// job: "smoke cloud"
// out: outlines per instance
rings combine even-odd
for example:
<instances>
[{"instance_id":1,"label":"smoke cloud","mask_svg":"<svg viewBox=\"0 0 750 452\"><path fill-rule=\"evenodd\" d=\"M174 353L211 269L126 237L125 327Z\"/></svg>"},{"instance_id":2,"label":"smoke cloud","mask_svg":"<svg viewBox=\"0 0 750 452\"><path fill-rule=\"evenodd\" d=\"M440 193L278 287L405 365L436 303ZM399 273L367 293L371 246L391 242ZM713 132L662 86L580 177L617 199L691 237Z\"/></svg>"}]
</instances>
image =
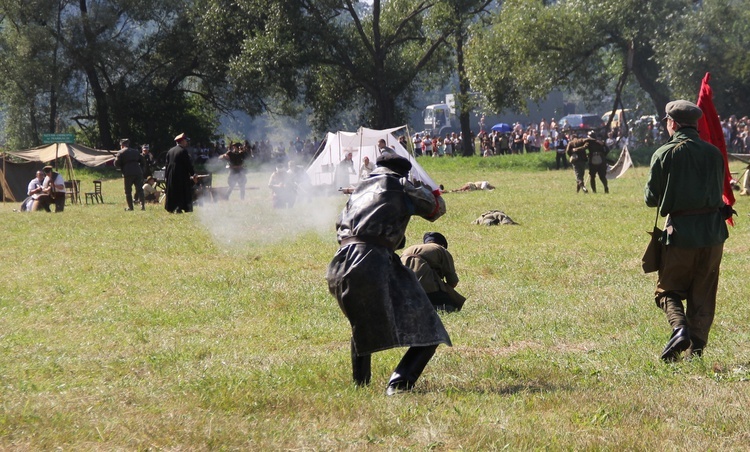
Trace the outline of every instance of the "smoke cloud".
<instances>
[{"instance_id":1,"label":"smoke cloud","mask_svg":"<svg viewBox=\"0 0 750 452\"><path fill-rule=\"evenodd\" d=\"M233 246L245 244L267 244L282 241L292 241L303 235L314 233L325 239L335 240L335 223L347 197L343 195L323 196L312 196L306 193L299 193L294 207L286 209L273 209L271 201L271 191L267 185L272 171L249 172L245 199L240 199L239 189L235 187L228 200L220 199L213 201L205 199L202 205L196 207L194 211L217 243L224 246ZM214 175L213 181L214 191L218 193L227 193L226 173Z\"/></svg>"}]
</instances>

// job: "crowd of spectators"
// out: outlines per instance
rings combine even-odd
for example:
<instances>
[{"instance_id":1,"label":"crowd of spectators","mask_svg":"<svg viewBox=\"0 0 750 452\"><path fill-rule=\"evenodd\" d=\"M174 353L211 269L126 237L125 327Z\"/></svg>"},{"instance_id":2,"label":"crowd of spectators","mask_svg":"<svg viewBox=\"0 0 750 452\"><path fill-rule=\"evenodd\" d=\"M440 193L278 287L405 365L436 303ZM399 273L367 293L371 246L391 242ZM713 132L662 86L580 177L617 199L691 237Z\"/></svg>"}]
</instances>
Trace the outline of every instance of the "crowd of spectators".
<instances>
[{"instance_id":1,"label":"crowd of spectators","mask_svg":"<svg viewBox=\"0 0 750 452\"><path fill-rule=\"evenodd\" d=\"M728 151L732 153L737 153L746 154L750 153L750 119L747 115L739 119L735 115L731 115L730 117L721 121L723 131Z\"/></svg>"}]
</instances>

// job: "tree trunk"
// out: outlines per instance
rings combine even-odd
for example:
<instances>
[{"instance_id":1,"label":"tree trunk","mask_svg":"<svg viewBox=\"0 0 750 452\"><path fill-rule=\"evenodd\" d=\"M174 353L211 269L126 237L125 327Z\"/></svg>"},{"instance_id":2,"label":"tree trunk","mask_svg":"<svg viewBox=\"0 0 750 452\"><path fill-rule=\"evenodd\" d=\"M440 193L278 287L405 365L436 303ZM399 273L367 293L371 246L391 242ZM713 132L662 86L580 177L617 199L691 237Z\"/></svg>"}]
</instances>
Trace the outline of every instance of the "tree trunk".
<instances>
[{"instance_id":1,"label":"tree trunk","mask_svg":"<svg viewBox=\"0 0 750 452\"><path fill-rule=\"evenodd\" d=\"M373 128L378 129L383 129L397 126L401 124L395 124L395 103L392 97L389 93L380 91L376 96L377 112L377 117L376 124L373 124Z\"/></svg>"},{"instance_id":2,"label":"tree trunk","mask_svg":"<svg viewBox=\"0 0 750 452\"><path fill-rule=\"evenodd\" d=\"M470 115L472 107L469 99L470 93L470 88L469 81L466 76L463 50L464 40L463 30L458 30L455 36L456 42L456 57L459 88L458 116L462 134L462 147L461 154L464 156L471 156L475 153L470 121Z\"/></svg>"},{"instance_id":3,"label":"tree trunk","mask_svg":"<svg viewBox=\"0 0 750 452\"><path fill-rule=\"evenodd\" d=\"M96 117L100 139L100 145L105 149L116 149L112 136L111 127L109 120L109 108L106 93L101 84L92 58L88 58L87 54L94 55L96 52L89 50L96 47L96 37L91 29L87 11L86 0L79 0L79 5L81 13L83 32L86 42L86 50L82 53L80 62L84 69L96 102Z\"/></svg>"},{"instance_id":4,"label":"tree trunk","mask_svg":"<svg viewBox=\"0 0 750 452\"><path fill-rule=\"evenodd\" d=\"M635 62L632 67L632 71L640 87L648 94L652 101L656 110L657 114L661 115L665 110L665 106L670 100L670 91L667 85L657 81L659 69L652 60L653 52L652 48L635 48L634 57Z\"/></svg>"}]
</instances>

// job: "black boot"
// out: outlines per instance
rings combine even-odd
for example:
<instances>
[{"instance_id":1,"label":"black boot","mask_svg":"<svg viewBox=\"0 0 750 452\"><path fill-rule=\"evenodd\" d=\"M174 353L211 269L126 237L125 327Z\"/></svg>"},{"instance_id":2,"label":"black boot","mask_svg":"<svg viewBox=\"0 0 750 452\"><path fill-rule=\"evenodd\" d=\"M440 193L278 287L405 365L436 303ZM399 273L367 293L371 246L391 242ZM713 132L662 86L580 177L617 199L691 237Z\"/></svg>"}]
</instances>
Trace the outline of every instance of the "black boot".
<instances>
[{"instance_id":1,"label":"black boot","mask_svg":"<svg viewBox=\"0 0 750 452\"><path fill-rule=\"evenodd\" d=\"M674 329L670 338L662 352L660 358L666 362L674 362L680 357L681 353L689 348L691 343L689 332L686 326Z\"/></svg>"},{"instance_id":2,"label":"black boot","mask_svg":"<svg viewBox=\"0 0 750 452\"><path fill-rule=\"evenodd\" d=\"M386 392L387 395L393 395L402 392L411 390L437 349L437 345L431 346L417 346L409 348L396 368L389 381Z\"/></svg>"},{"instance_id":3,"label":"black boot","mask_svg":"<svg viewBox=\"0 0 750 452\"><path fill-rule=\"evenodd\" d=\"M354 382L358 386L365 386L369 384L371 380L371 355L358 356L356 353L353 337L351 343L351 356L353 373L352 373Z\"/></svg>"}]
</instances>

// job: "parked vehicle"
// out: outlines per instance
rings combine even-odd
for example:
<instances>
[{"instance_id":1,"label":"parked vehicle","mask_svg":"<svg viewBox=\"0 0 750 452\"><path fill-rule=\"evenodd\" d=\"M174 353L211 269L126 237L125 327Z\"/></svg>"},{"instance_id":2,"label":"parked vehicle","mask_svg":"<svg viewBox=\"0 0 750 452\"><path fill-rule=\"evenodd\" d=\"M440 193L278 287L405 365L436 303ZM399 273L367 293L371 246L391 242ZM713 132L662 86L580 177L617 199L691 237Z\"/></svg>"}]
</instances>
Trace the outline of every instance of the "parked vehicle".
<instances>
[{"instance_id":1,"label":"parked vehicle","mask_svg":"<svg viewBox=\"0 0 750 452\"><path fill-rule=\"evenodd\" d=\"M599 130L605 126L600 115L592 114L571 114L560 118L557 122L559 127L564 130L582 131L595 130Z\"/></svg>"},{"instance_id":2,"label":"parked vehicle","mask_svg":"<svg viewBox=\"0 0 750 452\"><path fill-rule=\"evenodd\" d=\"M611 126L612 129L620 127L620 125L626 122L629 124L633 120L631 109L617 109L612 119ZM612 116L612 111L608 111L600 117L605 126L609 120L611 114Z\"/></svg>"}]
</instances>

